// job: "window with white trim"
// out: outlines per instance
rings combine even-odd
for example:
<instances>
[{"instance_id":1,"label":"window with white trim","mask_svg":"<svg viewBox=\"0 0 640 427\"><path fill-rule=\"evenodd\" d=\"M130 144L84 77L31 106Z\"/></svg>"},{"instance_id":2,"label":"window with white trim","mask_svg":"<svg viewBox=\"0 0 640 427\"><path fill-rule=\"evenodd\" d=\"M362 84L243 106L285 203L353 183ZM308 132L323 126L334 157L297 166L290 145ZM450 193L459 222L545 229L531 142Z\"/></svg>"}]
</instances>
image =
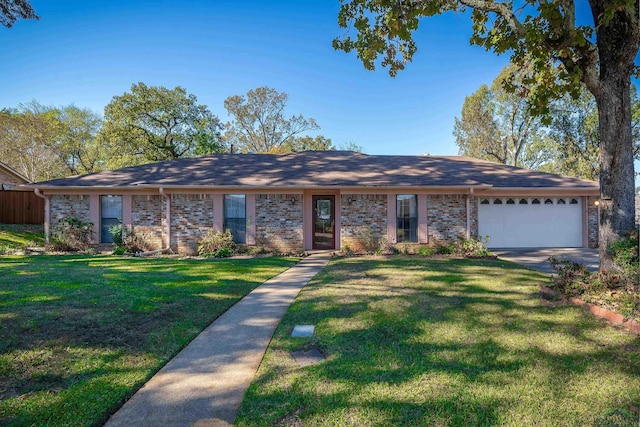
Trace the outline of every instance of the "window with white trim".
<instances>
[{"instance_id":1,"label":"window with white trim","mask_svg":"<svg viewBox=\"0 0 640 427\"><path fill-rule=\"evenodd\" d=\"M417 195L396 195L396 216L397 220L396 237L397 242L418 242L417 229L418 218L417 209Z\"/></svg>"}]
</instances>

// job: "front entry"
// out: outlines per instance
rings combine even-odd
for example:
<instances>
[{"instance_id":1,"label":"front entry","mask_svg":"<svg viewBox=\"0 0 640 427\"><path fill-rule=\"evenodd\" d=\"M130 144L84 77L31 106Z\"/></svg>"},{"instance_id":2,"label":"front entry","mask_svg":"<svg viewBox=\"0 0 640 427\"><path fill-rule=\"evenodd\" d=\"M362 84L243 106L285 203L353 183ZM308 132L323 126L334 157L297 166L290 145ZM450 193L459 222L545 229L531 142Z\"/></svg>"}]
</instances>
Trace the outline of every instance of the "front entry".
<instances>
[{"instance_id":1,"label":"front entry","mask_svg":"<svg viewBox=\"0 0 640 427\"><path fill-rule=\"evenodd\" d=\"M335 196L312 196L313 210L313 240L312 249L335 249L335 216L334 212L335 200Z\"/></svg>"}]
</instances>

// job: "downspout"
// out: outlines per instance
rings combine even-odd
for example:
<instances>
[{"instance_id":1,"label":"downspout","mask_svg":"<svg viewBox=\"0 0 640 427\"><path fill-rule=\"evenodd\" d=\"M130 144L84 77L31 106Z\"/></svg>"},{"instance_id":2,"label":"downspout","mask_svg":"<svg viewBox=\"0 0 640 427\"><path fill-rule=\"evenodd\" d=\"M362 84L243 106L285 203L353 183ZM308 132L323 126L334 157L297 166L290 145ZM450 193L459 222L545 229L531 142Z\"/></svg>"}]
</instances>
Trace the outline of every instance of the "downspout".
<instances>
[{"instance_id":1,"label":"downspout","mask_svg":"<svg viewBox=\"0 0 640 427\"><path fill-rule=\"evenodd\" d=\"M43 195L37 187L34 190L35 195L45 200L45 213L44 224L45 242L47 245L50 244L50 197Z\"/></svg>"},{"instance_id":2,"label":"downspout","mask_svg":"<svg viewBox=\"0 0 640 427\"><path fill-rule=\"evenodd\" d=\"M171 202L170 195L166 194L163 187L159 187L159 193L164 197L165 201L165 212L166 230L165 230L167 238L166 241L166 248L163 248L162 251L166 251L170 250L171 246L171 239L170 235L171 231L171 215L170 210Z\"/></svg>"},{"instance_id":3,"label":"downspout","mask_svg":"<svg viewBox=\"0 0 640 427\"><path fill-rule=\"evenodd\" d=\"M469 190L469 194L466 199L467 220L466 235L468 241L471 237L471 203L470 199L474 194L474 190L475 189L471 188Z\"/></svg>"}]
</instances>

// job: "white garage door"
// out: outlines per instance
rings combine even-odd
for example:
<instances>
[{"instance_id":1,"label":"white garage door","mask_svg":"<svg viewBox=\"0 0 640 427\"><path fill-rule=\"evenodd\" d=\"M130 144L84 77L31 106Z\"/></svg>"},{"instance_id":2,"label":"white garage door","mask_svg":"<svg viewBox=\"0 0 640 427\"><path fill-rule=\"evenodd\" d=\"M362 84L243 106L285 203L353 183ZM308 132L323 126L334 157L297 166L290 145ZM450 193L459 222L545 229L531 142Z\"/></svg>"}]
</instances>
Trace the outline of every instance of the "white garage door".
<instances>
[{"instance_id":1,"label":"white garage door","mask_svg":"<svg viewBox=\"0 0 640 427\"><path fill-rule=\"evenodd\" d=\"M521 198L509 197L507 198L480 198L478 217L479 236L490 236L487 248L543 247L582 247L582 207L580 197L535 197Z\"/></svg>"}]
</instances>

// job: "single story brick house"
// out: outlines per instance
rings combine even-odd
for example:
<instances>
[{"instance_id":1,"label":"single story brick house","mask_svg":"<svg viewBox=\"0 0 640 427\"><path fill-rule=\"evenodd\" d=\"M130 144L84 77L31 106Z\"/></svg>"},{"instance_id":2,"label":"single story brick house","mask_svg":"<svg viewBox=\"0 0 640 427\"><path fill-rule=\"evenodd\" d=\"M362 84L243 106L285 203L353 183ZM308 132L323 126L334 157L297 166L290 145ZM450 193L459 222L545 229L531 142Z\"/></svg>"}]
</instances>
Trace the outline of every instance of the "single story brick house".
<instances>
[{"instance_id":1,"label":"single story brick house","mask_svg":"<svg viewBox=\"0 0 640 427\"><path fill-rule=\"evenodd\" d=\"M370 155L346 151L309 151L284 155L258 154L220 154L162 162L31 184L37 194L46 199L46 232L66 218L73 217L93 222L96 242L110 242L108 227L120 221L137 232L144 233L156 248L170 247L178 253L193 254L202 235L208 231L230 229L239 243L284 251L323 249L360 248L368 237L386 238L388 242L435 245L472 237L490 236L488 247L597 247L599 185L595 182L534 171L461 156L402 156Z\"/></svg>"}]
</instances>

